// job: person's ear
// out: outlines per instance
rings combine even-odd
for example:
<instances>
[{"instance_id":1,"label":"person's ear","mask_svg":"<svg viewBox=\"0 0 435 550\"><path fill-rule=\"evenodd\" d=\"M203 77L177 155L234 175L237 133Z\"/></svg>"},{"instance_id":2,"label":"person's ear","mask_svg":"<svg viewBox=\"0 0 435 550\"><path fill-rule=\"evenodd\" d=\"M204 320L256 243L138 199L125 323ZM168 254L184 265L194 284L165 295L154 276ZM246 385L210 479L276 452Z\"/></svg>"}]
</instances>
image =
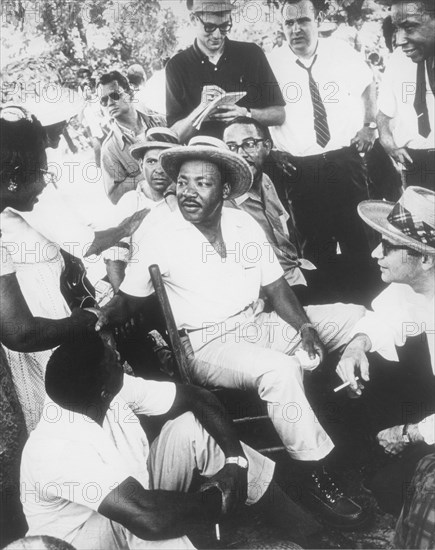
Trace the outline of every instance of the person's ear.
<instances>
[{"instance_id":1,"label":"person's ear","mask_svg":"<svg viewBox=\"0 0 435 550\"><path fill-rule=\"evenodd\" d=\"M190 13L189 17L190 21L193 25L196 24L197 19L195 13L191 12L193 13Z\"/></svg>"},{"instance_id":2,"label":"person's ear","mask_svg":"<svg viewBox=\"0 0 435 550\"><path fill-rule=\"evenodd\" d=\"M112 394L103 387L103 388L100 394L102 400L106 401L110 398L111 399L113 397Z\"/></svg>"},{"instance_id":3,"label":"person's ear","mask_svg":"<svg viewBox=\"0 0 435 550\"><path fill-rule=\"evenodd\" d=\"M271 140L267 138L264 142L264 146L267 152L267 155L269 155L272 148L272 144Z\"/></svg>"},{"instance_id":4,"label":"person's ear","mask_svg":"<svg viewBox=\"0 0 435 550\"><path fill-rule=\"evenodd\" d=\"M318 25L319 25L324 21L325 17L325 13L322 11L320 11L317 16L316 19Z\"/></svg>"},{"instance_id":5,"label":"person's ear","mask_svg":"<svg viewBox=\"0 0 435 550\"><path fill-rule=\"evenodd\" d=\"M228 183L224 183L223 188L223 193L222 191L223 199L226 200L229 196L231 191L231 187Z\"/></svg>"},{"instance_id":6,"label":"person's ear","mask_svg":"<svg viewBox=\"0 0 435 550\"><path fill-rule=\"evenodd\" d=\"M435 264L435 256L431 255L423 255L421 259L422 266L425 271L430 269L434 268Z\"/></svg>"}]
</instances>

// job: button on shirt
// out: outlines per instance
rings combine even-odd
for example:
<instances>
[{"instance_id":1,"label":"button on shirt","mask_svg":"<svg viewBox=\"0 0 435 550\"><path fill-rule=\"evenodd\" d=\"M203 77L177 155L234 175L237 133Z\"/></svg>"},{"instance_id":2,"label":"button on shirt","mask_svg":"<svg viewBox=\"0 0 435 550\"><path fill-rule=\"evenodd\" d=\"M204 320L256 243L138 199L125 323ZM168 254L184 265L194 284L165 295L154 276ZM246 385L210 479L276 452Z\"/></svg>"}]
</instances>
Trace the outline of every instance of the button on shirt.
<instances>
[{"instance_id":1,"label":"button on shirt","mask_svg":"<svg viewBox=\"0 0 435 550\"><path fill-rule=\"evenodd\" d=\"M387 64L381 83L378 101L379 110L392 119L392 133L397 146L402 147L406 146L412 149L435 149L434 121L435 117L435 105L434 94L432 90L426 64L426 101L431 129L430 135L426 138L419 134L417 115L414 106L418 65L405 55L401 48L397 48L391 56ZM434 57L431 61L433 68Z\"/></svg>"},{"instance_id":2,"label":"button on shirt","mask_svg":"<svg viewBox=\"0 0 435 550\"><path fill-rule=\"evenodd\" d=\"M290 216L284 208L279 198L272 182L266 174L263 174L261 184L261 196L251 190L239 198L228 201L228 205L246 212L252 216L259 224L265 233L285 273L285 278L290 285L294 285L301 284L306 285L306 280L298 266L304 267L306 262L307 269L314 269L314 265L310 262L306 260L299 260L295 246L290 240L287 226L287 222Z\"/></svg>"},{"instance_id":3,"label":"button on shirt","mask_svg":"<svg viewBox=\"0 0 435 550\"><path fill-rule=\"evenodd\" d=\"M319 40L316 52L317 58L312 68L313 77L318 86L320 95L326 111L331 138L324 149L317 144L314 127L313 106L309 86L307 70L297 64L298 57L293 53L289 46L280 49L270 60L271 66L276 76L286 102L286 121L280 126L274 126L270 128L275 147L296 156L306 156L319 154L349 146L351 140L364 125L364 109L362 94L373 81L373 75L370 69L355 50L342 41L330 38ZM312 63L313 58L306 64L307 68Z\"/></svg>"},{"instance_id":4,"label":"button on shirt","mask_svg":"<svg viewBox=\"0 0 435 550\"><path fill-rule=\"evenodd\" d=\"M426 332L433 372L435 376L435 307L434 300L429 300L421 294L416 294L409 285L392 283L373 301L372 306L373 311L367 311L365 316L357 323L351 333L351 338L359 333L365 334L370 338L372 345L371 351L379 353L389 361L398 361L396 346L403 346L408 338ZM419 423L419 429L428 444L435 444L435 415L432 415Z\"/></svg>"},{"instance_id":5,"label":"button on shirt","mask_svg":"<svg viewBox=\"0 0 435 550\"><path fill-rule=\"evenodd\" d=\"M216 65L209 61L208 57L198 48L196 42L186 50L175 55L168 63L166 67L166 90L167 120L169 126L186 117L200 104L202 90L205 85L217 85L227 92L246 91L247 95L239 101L238 105L251 108L264 108L272 106L284 106L285 103L275 77L263 51L255 44L226 39L223 53ZM201 134L221 138L225 124L217 121L206 121L201 127Z\"/></svg>"},{"instance_id":6,"label":"button on shirt","mask_svg":"<svg viewBox=\"0 0 435 550\"><path fill-rule=\"evenodd\" d=\"M283 276L283 271L263 230L251 216L235 209L223 208L221 224L222 232L227 252L226 258L221 257L201 232L192 224L184 219L179 211L173 212L166 217L164 231L161 227L149 232L139 244L134 260L128 266L121 290L127 294L138 297L145 297L154 292L147 267L152 264L159 265L178 328L199 329L210 324L222 322L243 310L253 302L259 298L260 287L270 284Z\"/></svg>"},{"instance_id":7,"label":"button on shirt","mask_svg":"<svg viewBox=\"0 0 435 550\"><path fill-rule=\"evenodd\" d=\"M105 497L123 481L130 476L136 479L146 490L149 486L147 464L149 449L148 441L136 414L157 415L166 413L172 407L176 391L173 383L147 381L125 375L123 388L113 400L107 413L102 427L88 417L62 408L47 398L41 420L30 436L24 448L21 466L21 483L24 512L29 526L28 536L44 534L57 537L71 543L83 524L95 513Z\"/></svg>"}]
</instances>

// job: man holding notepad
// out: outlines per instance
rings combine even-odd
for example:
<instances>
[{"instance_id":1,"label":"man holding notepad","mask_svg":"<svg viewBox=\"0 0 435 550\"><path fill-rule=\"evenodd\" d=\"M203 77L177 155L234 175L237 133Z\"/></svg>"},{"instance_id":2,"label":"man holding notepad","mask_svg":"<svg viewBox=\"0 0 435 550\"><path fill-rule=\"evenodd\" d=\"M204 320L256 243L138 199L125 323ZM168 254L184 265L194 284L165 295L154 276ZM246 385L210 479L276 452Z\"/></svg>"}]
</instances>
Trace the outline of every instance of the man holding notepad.
<instances>
[{"instance_id":1,"label":"man holding notepad","mask_svg":"<svg viewBox=\"0 0 435 550\"><path fill-rule=\"evenodd\" d=\"M197 34L193 45L173 57L166 66L167 85L166 89L167 117L168 124L179 136L181 142L186 142L199 130L195 126L199 115L210 101L216 98L219 88L227 93L238 92L246 92L245 96L235 103L230 102L217 107L207 118L201 126L201 134L221 138L225 124L239 116L251 116L266 125L281 125L285 119L284 107L285 103L275 77L261 48L254 44L229 40L227 36L233 25L232 13L235 8L230 0L192 0L191 5L191 21Z\"/></svg>"}]
</instances>

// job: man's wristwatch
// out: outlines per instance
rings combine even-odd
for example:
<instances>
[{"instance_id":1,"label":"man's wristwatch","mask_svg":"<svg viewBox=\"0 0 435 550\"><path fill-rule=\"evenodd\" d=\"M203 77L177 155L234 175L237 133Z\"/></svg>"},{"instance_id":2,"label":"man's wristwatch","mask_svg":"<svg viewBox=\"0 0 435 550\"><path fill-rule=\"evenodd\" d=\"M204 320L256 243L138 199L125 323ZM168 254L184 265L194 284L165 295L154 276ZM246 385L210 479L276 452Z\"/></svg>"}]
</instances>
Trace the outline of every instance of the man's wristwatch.
<instances>
[{"instance_id":1,"label":"man's wristwatch","mask_svg":"<svg viewBox=\"0 0 435 550\"><path fill-rule=\"evenodd\" d=\"M239 456L235 457L229 457L225 459L225 464L235 464L244 469L248 469L248 462L246 458Z\"/></svg>"},{"instance_id":2,"label":"man's wristwatch","mask_svg":"<svg viewBox=\"0 0 435 550\"><path fill-rule=\"evenodd\" d=\"M409 424L405 424L403 427L402 434L402 439L403 443L407 444L411 444L412 443L411 438L409 432Z\"/></svg>"},{"instance_id":3,"label":"man's wristwatch","mask_svg":"<svg viewBox=\"0 0 435 550\"><path fill-rule=\"evenodd\" d=\"M368 127L369 129L376 130L378 127L376 122L372 121L373 122L368 122L364 123L364 127Z\"/></svg>"}]
</instances>

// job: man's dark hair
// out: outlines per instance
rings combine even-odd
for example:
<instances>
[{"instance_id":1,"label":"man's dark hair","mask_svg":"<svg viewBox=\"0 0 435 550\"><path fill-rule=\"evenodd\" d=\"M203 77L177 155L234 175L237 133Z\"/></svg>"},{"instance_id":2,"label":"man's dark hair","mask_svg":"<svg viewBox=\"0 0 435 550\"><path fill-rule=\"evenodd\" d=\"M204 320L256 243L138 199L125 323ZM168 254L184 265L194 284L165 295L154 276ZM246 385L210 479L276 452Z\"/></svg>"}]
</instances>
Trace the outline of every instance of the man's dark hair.
<instances>
[{"instance_id":1,"label":"man's dark hair","mask_svg":"<svg viewBox=\"0 0 435 550\"><path fill-rule=\"evenodd\" d=\"M435 18L435 4L434 0L390 0L390 6L395 5L403 3L408 3L413 2L420 3L424 8L427 13L433 18Z\"/></svg>"},{"instance_id":2,"label":"man's dark hair","mask_svg":"<svg viewBox=\"0 0 435 550\"><path fill-rule=\"evenodd\" d=\"M114 70L109 72L102 75L101 76L99 81L99 85L105 85L110 83L116 81L123 90L131 94L131 89L128 81L126 77L117 70Z\"/></svg>"},{"instance_id":3,"label":"man's dark hair","mask_svg":"<svg viewBox=\"0 0 435 550\"><path fill-rule=\"evenodd\" d=\"M58 347L51 356L46 367L45 381L46 391L48 395L54 402L63 407L69 409L79 406L89 406L99 403L101 390L106 378L106 371L103 362L105 347L101 338L96 334L88 337L79 343L75 342L65 343Z\"/></svg>"},{"instance_id":4,"label":"man's dark hair","mask_svg":"<svg viewBox=\"0 0 435 550\"><path fill-rule=\"evenodd\" d=\"M315 12L316 16L321 12L325 11L326 9L326 0L310 0L310 1L313 5ZM284 0L282 4L282 6L281 10L283 11L286 5L293 5L298 3L302 0Z\"/></svg>"},{"instance_id":5,"label":"man's dark hair","mask_svg":"<svg viewBox=\"0 0 435 550\"><path fill-rule=\"evenodd\" d=\"M0 117L0 185L8 186L11 182L15 183L19 186L25 186L33 184L36 178L40 176L41 169L45 169L47 161L45 150L45 132L39 121L34 117L30 120L25 119L19 120L7 120Z\"/></svg>"},{"instance_id":6,"label":"man's dark hair","mask_svg":"<svg viewBox=\"0 0 435 550\"><path fill-rule=\"evenodd\" d=\"M269 140L273 144L270 132L268 127L264 125L256 119L244 116L239 116L234 119L225 126L225 129L235 124L240 124L254 126L263 138Z\"/></svg>"}]
</instances>

